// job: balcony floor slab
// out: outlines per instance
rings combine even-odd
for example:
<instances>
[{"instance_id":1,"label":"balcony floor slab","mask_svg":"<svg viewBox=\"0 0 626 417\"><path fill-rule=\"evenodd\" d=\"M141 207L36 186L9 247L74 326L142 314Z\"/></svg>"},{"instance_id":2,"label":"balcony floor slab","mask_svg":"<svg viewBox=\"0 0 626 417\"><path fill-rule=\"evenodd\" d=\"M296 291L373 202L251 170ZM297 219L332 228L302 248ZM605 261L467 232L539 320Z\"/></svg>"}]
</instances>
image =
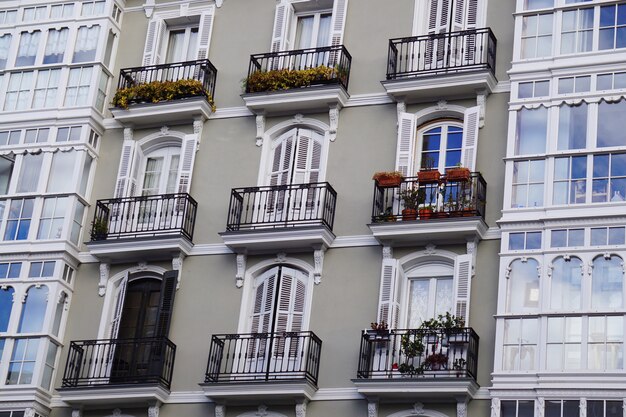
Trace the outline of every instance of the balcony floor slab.
<instances>
[{"instance_id":1,"label":"balcony floor slab","mask_svg":"<svg viewBox=\"0 0 626 417\"><path fill-rule=\"evenodd\" d=\"M90 254L96 258L101 262L113 263L137 261L146 261L164 259L170 259L181 254L188 256L193 247L193 243L189 241L186 237L174 236L169 237L137 238L116 239L86 242Z\"/></svg>"},{"instance_id":2,"label":"balcony floor slab","mask_svg":"<svg viewBox=\"0 0 626 417\"><path fill-rule=\"evenodd\" d=\"M222 404L242 405L258 403L260 401L275 404L294 404L306 400L310 401L317 390L316 386L306 380L290 380L286 379L260 382L206 383L200 385L205 394L211 401Z\"/></svg>"},{"instance_id":3,"label":"balcony floor slab","mask_svg":"<svg viewBox=\"0 0 626 417\"><path fill-rule=\"evenodd\" d=\"M437 244L447 243L446 244L460 243L464 244L469 241L476 239L482 240L487 232L488 228L482 217L465 217L442 219L436 219L409 221L378 223L373 223L368 225L373 235L382 245L389 246L399 246L422 245L430 243Z\"/></svg>"},{"instance_id":4,"label":"balcony floor slab","mask_svg":"<svg viewBox=\"0 0 626 417\"><path fill-rule=\"evenodd\" d=\"M220 235L228 247L236 253L257 254L284 252L298 252L317 249L328 248L335 239L335 235L325 226L312 226L300 227L296 226L294 227L287 227L262 229L239 231L228 231L220 233Z\"/></svg>"},{"instance_id":5,"label":"balcony floor slab","mask_svg":"<svg viewBox=\"0 0 626 417\"><path fill-rule=\"evenodd\" d=\"M181 99L157 103L133 104L128 109L112 108L110 110L115 120L121 123L125 127L140 128L190 123L199 118L206 121L212 112L211 107L204 97Z\"/></svg>"},{"instance_id":6,"label":"balcony floor slab","mask_svg":"<svg viewBox=\"0 0 626 417\"><path fill-rule=\"evenodd\" d=\"M350 96L343 87L339 85L326 85L324 86L313 86L294 89L268 92L250 93L241 96L249 110L258 115L263 115L270 116L301 113L328 112L329 108L337 106L340 109L344 107Z\"/></svg>"},{"instance_id":7,"label":"balcony floor slab","mask_svg":"<svg viewBox=\"0 0 626 417\"><path fill-rule=\"evenodd\" d=\"M60 399L65 403L71 406L80 407L88 409L107 408L114 402L117 406L144 406L152 405L158 402L162 403L167 401L170 391L160 385L150 384L130 384L128 385L107 385L76 388L57 388Z\"/></svg>"},{"instance_id":8,"label":"balcony floor slab","mask_svg":"<svg viewBox=\"0 0 626 417\"><path fill-rule=\"evenodd\" d=\"M460 399L472 399L480 387L473 378L446 378L448 379L423 377L417 378L404 378L400 376L397 378L382 380L352 379L359 393L370 399L389 401L403 401L419 399L431 401L443 401L456 402Z\"/></svg>"}]
</instances>

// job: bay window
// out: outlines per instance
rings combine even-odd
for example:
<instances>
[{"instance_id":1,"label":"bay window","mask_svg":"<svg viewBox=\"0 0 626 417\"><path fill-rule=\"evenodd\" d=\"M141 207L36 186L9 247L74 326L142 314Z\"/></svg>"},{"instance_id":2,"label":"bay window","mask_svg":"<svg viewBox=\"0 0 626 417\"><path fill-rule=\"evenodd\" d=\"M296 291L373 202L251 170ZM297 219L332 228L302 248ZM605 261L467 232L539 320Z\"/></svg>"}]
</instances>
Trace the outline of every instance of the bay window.
<instances>
[{"instance_id":1,"label":"bay window","mask_svg":"<svg viewBox=\"0 0 626 417\"><path fill-rule=\"evenodd\" d=\"M20 277L21 270L22 264L21 262L4 262L0 264L0 279L15 279Z\"/></svg>"},{"instance_id":2,"label":"bay window","mask_svg":"<svg viewBox=\"0 0 626 417\"><path fill-rule=\"evenodd\" d=\"M44 199L44 201L37 239L60 239L63 235L63 227L66 213L69 207L68 201L69 197L54 197Z\"/></svg>"},{"instance_id":3,"label":"bay window","mask_svg":"<svg viewBox=\"0 0 626 417\"><path fill-rule=\"evenodd\" d=\"M83 1L82 6L81 12L81 16L89 16L100 15L104 13L105 9L105 0L89 0L87 1Z\"/></svg>"},{"instance_id":4,"label":"bay window","mask_svg":"<svg viewBox=\"0 0 626 417\"><path fill-rule=\"evenodd\" d=\"M537 14L522 17L521 52L521 58L535 58L546 57L552 55L552 49L553 13Z\"/></svg>"},{"instance_id":5,"label":"bay window","mask_svg":"<svg viewBox=\"0 0 626 417\"><path fill-rule=\"evenodd\" d=\"M601 256L597 257L593 260L591 302L592 309L596 310L619 309L623 308L623 281L624 275L622 258L614 255L608 258Z\"/></svg>"},{"instance_id":6,"label":"bay window","mask_svg":"<svg viewBox=\"0 0 626 417\"><path fill-rule=\"evenodd\" d=\"M536 355L538 339L538 319L534 318L516 319L504 319L503 361L502 366L502 370L532 370L536 369Z\"/></svg>"},{"instance_id":7,"label":"bay window","mask_svg":"<svg viewBox=\"0 0 626 417\"><path fill-rule=\"evenodd\" d=\"M0 12L0 24L7 25L15 23L17 19L17 10L3 10L1 11Z\"/></svg>"},{"instance_id":8,"label":"bay window","mask_svg":"<svg viewBox=\"0 0 626 417\"><path fill-rule=\"evenodd\" d=\"M65 101L65 106L79 106L88 104L89 93L92 77L93 67L81 67L70 69L68 82L66 90Z\"/></svg>"},{"instance_id":9,"label":"bay window","mask_svg":"<svg viewBox=\"0 0 626 417\"><path fill-rule=\"evenodd\" d=\"M17 199L11 200L5 229L4 240L26 240L28 237L33 211L34 201L33 197L28 199Z\"/></svg>"},{"instance_id":10,"label":"bay window","mask_svg":"<svg viewBox=\"0 0 626 417\"><path fill-rule=\"evenodd\" d=\"M534 413L535 405L534 400L501 400L500 415L502 417L533 417Z\"/></svg>"},{"instance_id":11,"label":"bay window","mask_svg":"<svg viewBox=\"0 0 626 417\"><path fill-rule=\"evenodd\" d=\"M588 347L588 369L605 370L624 369L623 362L624 320L624 316L594 316L589 318Z\"/></svg>"},{"instance_id":12,"label":"bay window","mask_svg":"<svg viewBox=\"0 0 626 417\"><path fill-rule=\"evenodd\" d=\"M613 4L613 5L600 6L599 39L599 50L621 48L626 47L626 4Z\"/></svg>"},{"instance_id":13,"label":"bay window","mask_svg":"<svg viewBox=\"0 0 626 417\"><path fill-rule=\"evenodd\" d=\"M50 172L48 179L47 192L72 192L75 188L74 182L68 179L75 178L74 171L78 154L75 150L63 152L64 151L58 151L52 155L52 162Z\"/></svg>"},{"instance_id":14,"label":"bay window","mask_svg":"<svg viewBox=\"0 0 626 417\"><path fill-rule=\"evenodd\" d=\"M544 174L545 160L530 160L528 161L518 161L514 162L513 167L512 202L512 207L539 207L544 205Z\"/></svg>"},{"instance_id":15,"label":"bay window","mask_svg":"<svg viewBox=\"0 0 626 417\"><path fill-rule=\"evenodd\" d=\"M529 259L525 261L518 260L513 261L509 267L510 271L507 281L506 300L506 313L526 313L538 311L539 307L540 293L540 285L538 269L539 265L537 261L533 259Z\"/></svg>"},{"instance_id":16,"label":"bay window","mask_svg":"<svg viewBox=\"0 0 626 417\"><path fill-rule=\"evenodd\" d=\"M10 74L9 82L5 98L4 110L18 110L27 109L29 106L29 100L31 91L33 87L33 79L34 71L29 71L27 72L22 72Z\"/></svg>"},{"instance_id":17,"label":"bay window","mask_svg":"<svg viewBox=\"0 0 626 417\"><path fill-rule=\"evenodd\" d=\"M59 69L52 69L50 70L39 70L35 87L33 99L32 108L41 108L54 107L56 104L56 100L61 70Z\"/></svg>"},{"instance_id":18,"label":"bay window","mask_svg":"<svg viewBox=\"0 0 626 417\"><path fill-rule=\"evenodd\" d=\"M41 339L39 338L26 338L22 339L16 339L14 342L14 346L11 358L9 362L9 368L6 383L7 385L30 384L32 383L39 346Z\"/></svg>"},{"instance_id":19,"label":"bay window","mask_svg":"<svg viewBox=\"0 0 626 417\"><path fill-rule=\"evenodd\" d=\"M594 8L583 8L565 11L562 13L561 32L561 54L573 53L591 51L593 38Z\"/></svg>"},{"instance_id":20,"label":"bay window","mask_svg":"<svg viewBox=\"0 0 626 417\"><path fill-rule=\"evenodd\" d=\"M591 228L591 245L595 246L618 245L623 245L626 243L625 234L625 227L607 227Z\"/></svg>"},{"instance_id":21,"label":"bay window","mask_svg":"<svg viewBox=\"0 0 626 417\"><path fill-rule=\"evenodd\" d=\"M44 143L48 141L48 137L50 129L48 128L40 128L36 129L28 129L25 131L24 144L33 143Z\"/></svg>"},{"instance_id":22,"label":"bay window","mask_svg":"<svg viewBox=\"0 0 626 417\"><path fill-rule=\"evenodd\" d=\"M587 400L587 417L594 417L596 416L600 417L623 417L623 401L607 400Z\"/></svg>"},{"instance_id":23,"label":"bay window","mask_svg":"<svg viewBox=\"0 0 626 417\"><path fill-rule=\"evenodd\" d=\"M582 366L582 317L548 317L547 322L546 357L546 370L579 370Z\"/></svg>"},{"instance_id":24,"label":"bay window","mask_svg":"<svg viewBox=\"0 0 626 417\"><path fill-rule=\"evenodd\" d=\"M50 14L50 19L65 18L72 17L74 12L74 4L72 3L65 4L51 5Z\"/></svg>"},{"instance_id":25,"label":"bay window","mask_svg":"<svg viewBox=\"0 0 626 417\"><path fill-rule=\"evenodd\" d=\"M602 154L593 156L592 200L592 202L623 202L626 195L626 152L619 154Z\"/></svg>"},{"instance_id":26,"label":"bay window","mask_svg":"<svg viewBox=\"0 0 626 417\"><path fill-rule=\"evenodd\" d=\"M556 229L551 231L551 248L581 247L584 246L584 229Z\"/></svg>"},{"instance_id":27,"label":"bay window","mask_svg":"<svg viewBox=\"0 0 626 417\"><path fill-rule=\"evenodd\" d=\"M564 417L575 416L579 415L579 400L547 400L545 403L545 412L544 417Z\"/></svg>"},{"instance_id":28,"label":"bay window","mask_svg":"<svg viewBox=\"0 0 626 417\"><path fill-rule=\"evenodd\" d=\"M24 8L23 13L23 20L24 22L45 20L46 16L47 6L38 6L36 7L28 7Z\"/></svg>"},{"instance_id":29,"label":"bay window","mask_svg":"<svg viewBox=\"0 0 626 417\"><path fill-rule=\"evenodd\" d=\"M626 138L623 133L626 132L626 100L620 100L622 101L609 103L605 101L600 102L598 106L597 137L597 147L601 148L603 147L626 146Z\"/></svg>"}]
</instances>

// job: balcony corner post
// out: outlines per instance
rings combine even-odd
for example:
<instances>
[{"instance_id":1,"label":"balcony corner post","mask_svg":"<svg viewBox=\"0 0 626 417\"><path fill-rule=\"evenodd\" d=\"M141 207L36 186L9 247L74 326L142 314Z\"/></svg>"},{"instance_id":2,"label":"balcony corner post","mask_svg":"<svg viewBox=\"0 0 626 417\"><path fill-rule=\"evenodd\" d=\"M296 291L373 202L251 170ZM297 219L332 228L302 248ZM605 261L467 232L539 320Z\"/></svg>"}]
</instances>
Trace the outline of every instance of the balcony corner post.
<instances>
[{"instance_id":1,"label":"balcony corner post","mask_svg":"<svg viewBox=\"0 0 626 417\"><path fill-rule=\"evenodd\" d=\"M110 274L110 263L100 263L99 270L99 276L98 293L100 297L104 296L106 292L106 288L107 284Z\"/></svg>"}]
</instances>

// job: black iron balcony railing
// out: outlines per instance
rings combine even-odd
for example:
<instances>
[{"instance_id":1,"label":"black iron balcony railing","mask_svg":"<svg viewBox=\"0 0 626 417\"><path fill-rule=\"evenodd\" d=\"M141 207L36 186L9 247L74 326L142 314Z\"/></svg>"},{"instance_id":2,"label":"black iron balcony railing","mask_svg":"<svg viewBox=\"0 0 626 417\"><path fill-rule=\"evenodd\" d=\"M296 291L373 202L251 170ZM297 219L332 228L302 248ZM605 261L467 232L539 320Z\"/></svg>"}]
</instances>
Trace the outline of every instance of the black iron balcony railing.
<instances>
[{"instance_id":1,"label":"black iron balcony railing","mask_svg":"<svg viewBox=\"0 0 626 417\"><path fill-rule=\"evenodd\" d=\"M257 382L295 380L305 380L317 386L322 342L312 331L300 332L232 334L213 335L211 343L206 375L204 383L239 382Z\"/></svg>"},{"instance_id":2,"label":"black iron balcony railing","mask_svg":"<svg viewBox=\"0 0 626 417\"><path fill-rule=\"evenodd\" d=\"M239 188L232 189L227 224L227 231L252 230L257 229L324 225L332 230L333 226L337 196L335 191L328 182L318 183L301 184Z\"/></svg>"},{"instance_id":3,"label":"black iron balcony railing","mask_svg":"<svg viewBox=\"0 0 626 417\"><path fill-rule=\"evenodd\" d=\"M71 341L69 349L68 357L62 381L62 388L96 387L104 387L113 385L140 384L153 384L162 386L169 390L172 377L176 349L175 345L165 337L156 338Z\"/></svg>"},{"instance_id":4,"label":"black iron balcony railing","mask_svg":"<svg viewBox=\"0 0 626 417\"><path fill-rule=\"evenodd\" d=\"M348 87L351 65L351 56L343 45L331 46L251 55L246 86L246 93L289 89L294 88L307 87L313 85L340 84L346 91ZM305 70L311 70L308 75ZM284 75L288 72L289 76Z\"/></svg>"},{"instance_id":5,"label":"black iron balcony railing","mask_svg":"<svg viewBox=\"0 0 626 417\"><path fill-rule=\"evenodd\" d=\"M179 236L184 237L192 241L197 209L197 202L186 193L158 195L130 197L102 200L97 201L91 233L91 241L98 241L129 238L146 237L158 237Z\"/></svg>"},{"instance_id":6,"label":"black iron balcony railing","mask_svg":"<svg viewBox=\"0 0 626 417\"><path fill-rule=\"evenodd\" d=\"M197 88L189 83L179 86L178 91L186 91L186 93L176 92L175 98L183 98L199 96L204 96L207 100L212 101L214 97L217 70L209 60L204 60L190 61L155 65L121 69L118 85L118 90L121 90L146 84L153 82L181 82L185 80L191 80L201 83L202 89ZM133 104L146 98L131 98L128 99L128 104Z\"/></svg>"},{"instance_id":7,"label":"black iron balcony railing","mask_svg":"<svg viewBox=\"0 0 626 417\"><path fill-rule=\"evenodd\" d=\"M420 329L406 330L392 330L383 332L363 331L361 338L360 352L357 377L364 379L421 378L467 378L476 379L478 354L479 338L472 328L463 328L459 329L447 329L425 330Z\"/></svg>"},{"instance_id":8,"label":"black iron balcony railing","mask_svg":"<svg viewBox=\"0 0 626 417\"><path fill-rule=\"evenodd\" d=\"M461 31L402 38L390 39L389 44L387 78L389 80L408 77L473 70L488 70L495 74L496 50L496 39L490 28L483 28Z\"/></svg>"},{"instance_id":9,"label":"black iron balcony railing","mask_svg":"<svg viewBox=\"0 0 626 417\"><path fill-rule=\"evenodd\" d=\"M385 187L375 184L372 217L372 223L420 220L425 220L472 217L478 216L484 219L486 200L486 183L482 176L479 172L471 172L468 179L449 179L446 175L442 175L438 181L426 183L418 181L418 177L407 177L397 187ZM409 191L416 191L422 194L424 201L420 203L417 211L409 214L404 210L405 206L402 196Z\"/></svg>"}]
</instances>

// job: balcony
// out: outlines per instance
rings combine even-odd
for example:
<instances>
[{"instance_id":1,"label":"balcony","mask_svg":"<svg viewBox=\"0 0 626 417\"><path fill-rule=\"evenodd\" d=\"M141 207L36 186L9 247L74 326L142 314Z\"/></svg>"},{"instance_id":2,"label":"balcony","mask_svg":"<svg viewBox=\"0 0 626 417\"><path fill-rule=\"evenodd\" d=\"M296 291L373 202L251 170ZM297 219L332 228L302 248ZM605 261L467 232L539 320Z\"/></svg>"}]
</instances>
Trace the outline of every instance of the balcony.
<instances>
[{"instance_id":1,"label":"balcony","mask_svg":"<svg viewBox=\"0 0 626 417\"><path fill-rule=\"evenodd\" d=\"M484 220L486 200L486 183L481 174L477 172L469 173L469 178L453 178L449 175L441 175L439 179L432 182L413 177L405 178L398 186L384 187L375 183L372 214L372 223L368 226L376 239L382 244L388 246L396 246L435 243L465 243L476 238L483 239L488 228ZM406 213L402 195L408 191L421 192L423 199L416 213Z\"/></svg>"},{"instance_id":2,"label":"balcony","mask_svg":"<svg viewBox=\"0 0 626 417\"><path fill-rule=\"evenodd\" d=\"M241 95L247 106L254 114L272 115L319 112L328 111L330 107L343 107L350 96L347 94L352 57L343 45L335 46L251 55L246 85L246 93Z\"/></svg>"},{"instance_id":3,"label":"balcony","mask_svg":"<svg viewBox=\"0 0 626 417\"><path fill-rule=\"evenodd\" d=\"M120 405L142 405L164 400L169 395L176 350L176 346L165 337L158 338L71 341L61 387L58 388L62 401L74 406L96 407L109 404L113 401Z\"/></svg>"},{"instance_id":4,"label":"balcony","mask_svg":"<svg viewBox=\"0 0 626 417\"><path fill-rule=\"evenodd\" d=\"M332 233L337 195L329 183L317 183L239 188L232 189L226 231L220 234L227 246L237 253L270 253L308 250L328 248L336 236Z\"/></svg>"},{"instance_id":5,"label":"balcony","mask_svg":"<svg viewBox=\"0 0 626 417\"><path fill-rule=\"evenodd\" d=\"M240 403L259 401L269 401L283 403L290 403L311 399L317 388L322 341L312 332L301 332L234 334L213 335L211 343L205 381L201 386L208 398L219 403L226 399Z\"/></svg>"},{"instance_id":6,"label":"balcony","mask_svg":"<svg viewBox=\"0 0 626 417\"><path fill-rule=\"evenodd\" d=\"M197 208L197 202L186 193L118 198L117 199L97 200L91 234L91 241L87 243L90 253L101 261L106 262L123 260L127 261L136 259L145 261L166 258L181 252L188 256L191 249Z\"/></svg>"},{"instance_id":7,"label":"balcony","mask_svg":"<svg viewBox=\"0 0 626 417\"><path fill-rule=\"evenodd\" d=\"M110 108L114 118L125 126L136 127L162 126L168 124L177 124L190 122L197 118L207 119L214 109L214 95L217 71L209 60L191 61L122 69L120 73L117 92L113 100L115 108Z\"/></svg>"},{"instance_id":8,"label":"balcony","mask_svg":"<svg viewBox=\"0 0 626 417\"><path fill-rule=\"evenodd\" d=\"M469 30L404 38L389 39L387 80L382 83L388 94L398 101L414 102L475 97L477 93L491 93L498 83L495 77L496 49L497 41L490 28Z\"/></svg>"},{"instance_id":9,"label":"balcony","mask_svg":"<svg viewBox=\"0 0 626 417\"><path fill-rule=\"evenodd\" d=\"M430 401L434 400L455 402L462 398L471 399L479 388L476 381L479 338L472 328L450 329L432 329L395 330L380 332L366 330L362 332L357 377L353 380L359 392L367 397L391 400L422 399Z\"/></svg>"}]
</instances>

